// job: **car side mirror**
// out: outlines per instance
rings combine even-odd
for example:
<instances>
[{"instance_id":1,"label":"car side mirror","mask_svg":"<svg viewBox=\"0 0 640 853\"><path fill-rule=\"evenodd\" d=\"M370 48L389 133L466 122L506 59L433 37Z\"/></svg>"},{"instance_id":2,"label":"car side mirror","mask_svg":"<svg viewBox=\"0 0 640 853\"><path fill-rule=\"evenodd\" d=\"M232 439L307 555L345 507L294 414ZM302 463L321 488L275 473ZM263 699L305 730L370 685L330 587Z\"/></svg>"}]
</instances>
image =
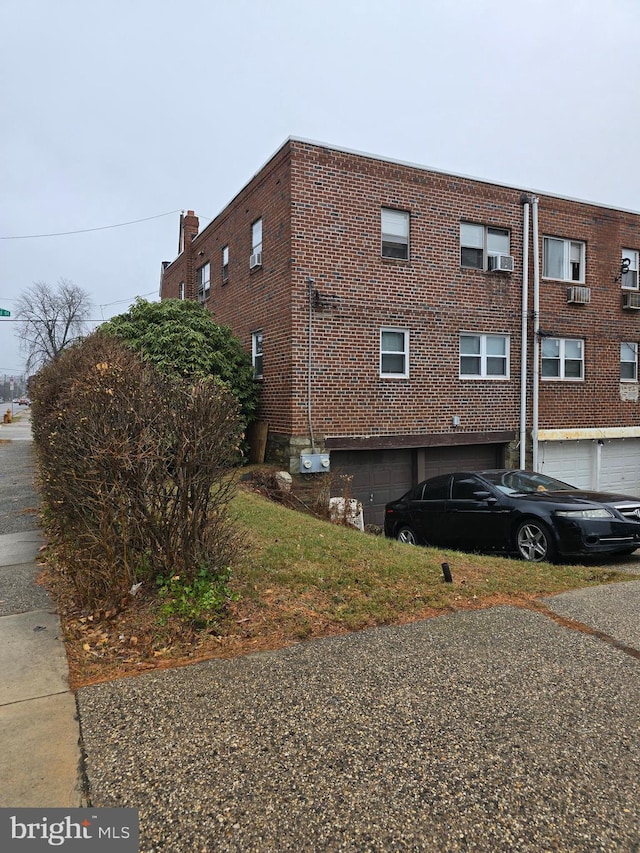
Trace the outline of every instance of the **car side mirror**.
<instances>
[{"instance_id":1,"label":"car side mirror","mask_svg":"<svg viewBox=\"0 0 640 853\"><path fill-rule=\"evenodd\" d=\"M474 496L477 500L482 501L486 501L487 503L494 504L497 502L497 498L490 492L485 490L479 490L474 492Z\"/></svg>"}]
</instances>

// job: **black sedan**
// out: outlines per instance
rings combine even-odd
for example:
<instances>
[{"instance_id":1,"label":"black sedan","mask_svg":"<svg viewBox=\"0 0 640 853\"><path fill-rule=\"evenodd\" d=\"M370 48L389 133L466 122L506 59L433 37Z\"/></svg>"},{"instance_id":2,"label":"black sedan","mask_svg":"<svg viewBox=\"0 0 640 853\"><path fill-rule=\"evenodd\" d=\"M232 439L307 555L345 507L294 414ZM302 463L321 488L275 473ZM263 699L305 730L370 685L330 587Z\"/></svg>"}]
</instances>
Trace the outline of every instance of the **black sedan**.
<instances>
[{"instance_id":1,"label":"black sedan","mask_svg":"<svg viewBox=\"0 0 640 853\"><path fill-rule=\"evenodd\" d=\"M384 534L401 542L474 551L502 551L530 561L553 561L560 557L615 554L630 554L640 546L640 498L581 490L542 474L520 470L491 470L446 474L424 481L397 500L385 505Z\"/></svg>"}]
</instances>

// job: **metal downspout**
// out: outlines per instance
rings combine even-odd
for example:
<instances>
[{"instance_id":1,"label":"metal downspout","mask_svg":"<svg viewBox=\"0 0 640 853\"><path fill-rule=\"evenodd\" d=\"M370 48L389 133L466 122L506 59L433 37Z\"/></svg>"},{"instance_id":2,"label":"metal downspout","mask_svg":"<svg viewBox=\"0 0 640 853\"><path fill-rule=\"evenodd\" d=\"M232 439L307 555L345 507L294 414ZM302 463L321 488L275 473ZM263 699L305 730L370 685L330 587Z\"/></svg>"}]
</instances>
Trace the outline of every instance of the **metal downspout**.
<instances>
[{"instance_id":1,"label":"metal downspout","mask_svg":"<svg viewBox=\"0 0 640 853\"><path fill-rule=\"evenodd\" d=\"M526 196L522 198L523 206L523 264L522 287L521 322L521 365L520 388L520 422L519 445L519 465L520 469L526 468L526 433L527 411L528 347L528 284L529 262L529 230L530 200Z\"/></svg>"},{"instance_id":2,"label":"metal downspout","mask_svg":"<svg viewBox=\"0 0 640 853\"><path fill-rule=\"evenodd\" d=\"M540 371L540 320L539 316L540 300L539 247L538 214L538 198L534 196L532 202L533 257L534 277L533 310L533 380L532 403L532 467L534 471L538 472L538 440L539 418L539 393Z\"/></svg>"},{"instance_id":3,"label":"metal downspout","mask_svg":"<svg viewBox=\"0 0 640 853\"><path fill-rule=\"evenodd\" d=\"M315 444L312 423L312 320L313 314L314 278L307 278L308 292L308 348L307 381L307 405L308 425L311 444L311 452L315 454Z\"/></svg>"}]
</instances>

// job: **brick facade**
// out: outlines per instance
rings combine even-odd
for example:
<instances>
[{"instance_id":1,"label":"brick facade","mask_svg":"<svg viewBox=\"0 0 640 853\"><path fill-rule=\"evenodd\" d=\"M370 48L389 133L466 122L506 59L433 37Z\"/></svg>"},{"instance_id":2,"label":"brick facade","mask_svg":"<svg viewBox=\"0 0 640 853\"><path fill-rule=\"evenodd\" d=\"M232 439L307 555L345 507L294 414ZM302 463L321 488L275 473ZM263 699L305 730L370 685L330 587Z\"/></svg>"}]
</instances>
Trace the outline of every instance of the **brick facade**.
<instances>
[{"instance_id":1,"label":"brick facade","mask_svg":"<svg viewBox=\"0 0 640 853\"><path fill-rule=\"evenodd\" d=\"M190 212L180 221L184 232L180 256L163 270L161 298L178 297L183 282L186 298L197 298L196 272L206 260L212 265L209 307L217 321L229 325L250 352L252 331L263 333L264 366L260 417L268 422L270 453L294 461L301 449L321 448L412 448L502 442L513 460L520 424L521 305L523 281L523 191L290 138L204 231L190 239L194 218ZM640 215L537 193L541 269L544 236L585 243L584 286L590 289L590 304L568 304L566 291L573 282L540 278L540 326L546 336L584 340L584 376L580 381L540 380L539 423L540 429L634 427L640 425L640 405L636 390L620 383L620 342L640 340L640 311L623 310L620 271L622 248L640 248ZM513 273L491 272L461 267L460 221L509 231ZM460 378L460 333L508 335L510 365L507 379ZM380 332L382 328L408 331L410 372L407 378L380 377ZM381 256L381 208L410 213L409 259L403 260ZM533 248L529 246L529 353L527 383L527 435L531 429ZM262 267L250 271L251 224L261 216L263 225ZM229 246L228 281L222 282L222 247Z\"/></svg>"}]
</instances>

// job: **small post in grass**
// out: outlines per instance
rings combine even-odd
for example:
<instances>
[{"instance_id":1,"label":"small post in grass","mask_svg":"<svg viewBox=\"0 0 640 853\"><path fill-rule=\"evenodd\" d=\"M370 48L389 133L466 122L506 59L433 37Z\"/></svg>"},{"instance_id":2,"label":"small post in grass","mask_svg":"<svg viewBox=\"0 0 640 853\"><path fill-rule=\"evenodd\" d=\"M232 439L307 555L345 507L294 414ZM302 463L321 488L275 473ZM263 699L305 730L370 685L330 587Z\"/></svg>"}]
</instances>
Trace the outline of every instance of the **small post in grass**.
<instances>
[{"instance_id":1,"label":"small post in grass","mask_svg":"<svg viewBox=\"0 0 640 853\"><path fill-rule=\"evenodd\" d=\"M449 565L447 562L441 564L443 572L444 580L448 583L452 583L452 577Z\"/></svg>"}]
</instances>

